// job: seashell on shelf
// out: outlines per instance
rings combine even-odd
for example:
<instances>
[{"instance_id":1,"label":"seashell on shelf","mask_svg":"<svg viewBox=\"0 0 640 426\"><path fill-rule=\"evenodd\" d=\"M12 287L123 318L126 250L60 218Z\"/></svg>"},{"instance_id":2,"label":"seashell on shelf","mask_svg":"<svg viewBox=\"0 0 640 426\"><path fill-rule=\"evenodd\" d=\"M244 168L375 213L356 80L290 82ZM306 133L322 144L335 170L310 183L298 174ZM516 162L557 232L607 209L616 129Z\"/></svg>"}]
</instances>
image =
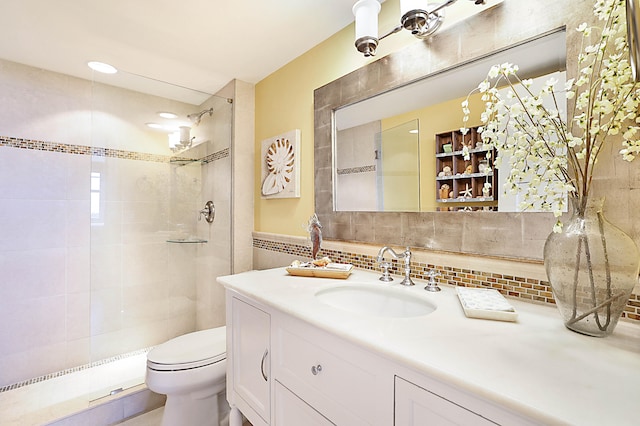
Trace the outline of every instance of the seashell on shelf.
<instances>
[{"instance_id":1,"label":"seashell on shelf","mask_svg":"<svg viewBox=\"0 0 640 426\"><path fill-rule=\"evenodd\" d=\"M293 145L285 138L275 140L269 147L266 153L265 158L268 173L263 182L262 189L262 194L266 196L276 194L283 191L286 186L292 179L294 170L295 154Z\"/></svg>"}]
</instances>

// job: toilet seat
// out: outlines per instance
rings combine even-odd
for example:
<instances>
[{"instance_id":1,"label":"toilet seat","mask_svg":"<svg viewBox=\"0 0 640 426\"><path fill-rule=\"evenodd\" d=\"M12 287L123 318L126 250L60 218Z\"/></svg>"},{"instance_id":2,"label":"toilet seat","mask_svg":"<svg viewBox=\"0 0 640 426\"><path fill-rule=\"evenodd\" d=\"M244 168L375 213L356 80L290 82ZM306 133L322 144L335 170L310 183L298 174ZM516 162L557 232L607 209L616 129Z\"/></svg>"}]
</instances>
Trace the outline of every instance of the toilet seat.
<instances>
[{"instance_id":1,"label":"toilet seat","mask_svg":"<svg viewBox=\"0 0 640 426\"><path fill-rule=\"evenodd\" d=\"M216 363L226 359L226 326L212 329L189 333L172 339L156 347L147 353L147 367L152 370L161 371L179 371L192 369L202 367Z\"/></svg>"}]
</instances>

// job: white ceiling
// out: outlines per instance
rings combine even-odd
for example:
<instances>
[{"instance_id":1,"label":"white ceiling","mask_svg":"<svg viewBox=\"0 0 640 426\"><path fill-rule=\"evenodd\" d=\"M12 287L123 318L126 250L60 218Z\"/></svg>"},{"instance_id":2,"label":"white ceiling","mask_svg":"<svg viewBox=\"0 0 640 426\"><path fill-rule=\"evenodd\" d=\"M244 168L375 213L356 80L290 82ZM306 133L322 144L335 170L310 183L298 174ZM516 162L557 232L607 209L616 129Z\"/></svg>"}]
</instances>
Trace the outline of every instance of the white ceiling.
<instances>
[{"instance_id":1,"label":"white ceiling","mask_svg":"<svg viewBox=\"0 0 640 426\"><path fill-rule=\"evenodd\" d=\"M92 79L92 72L85 64L91 60L106 62L123 71L105 81L123 80L117 85L141 87L142 76L207 93L215 93L235 78L251 83L256 83L295 58L353 22L351 8L355 0L55 0L0 0L0 58L44 69L87 79ZM166 96L196 104L205 99L200 94L194 92Z\"/></svg>"}]
</instances>

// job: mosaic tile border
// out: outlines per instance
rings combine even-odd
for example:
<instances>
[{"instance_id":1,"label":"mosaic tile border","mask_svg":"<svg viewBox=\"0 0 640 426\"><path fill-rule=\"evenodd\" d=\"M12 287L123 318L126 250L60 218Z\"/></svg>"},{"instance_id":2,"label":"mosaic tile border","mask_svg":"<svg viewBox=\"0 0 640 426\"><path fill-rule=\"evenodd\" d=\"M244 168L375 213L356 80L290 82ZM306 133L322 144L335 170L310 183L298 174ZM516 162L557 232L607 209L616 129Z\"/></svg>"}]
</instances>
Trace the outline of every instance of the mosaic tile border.
<instances>
[{"instance_id":1,"label":"mosaic tile border","mask_svg":"<svg viewBox=\"0 0 640 426\"><path fill-rule=\"evenodd\" d=\"M350 168L338 169L336 171L338 175L344 175L360 173L371 172L375 172L376 170L376 166L375 164L373 165L363 166Z\"/></svg>"},{"instance_id":2,"label":"mosaic tile border","mask_svg":"<svg viewBox=\"0 0 640 426\"><path fill-rule=\"evenodd\" d=\"M20 382L0 387L0 393L9 391L33 384L48 380L54 378L89 369L95 367L131 357L149 352L154 347L149 347L138 350L118 355L112 357L86 364L74 367L60 371L37 377Z\"/></svg>"},{"instance_id":3,"label":"mosaic tile border","mask_svg":"<svg viewBox=\"0 0 640 426\"><path fill-rule=\"evenodd\" d=\"M490 288L498 290L502 294L531 301L546 303L555 305L551 287L548 281L522 277L457 268L444 265L436 265L419 262L412 262L412 278L427 280L429 271L434 270L441 274L437 279L438 283L456 286ZM319 255L326 256L339 263L350 263L359 268L370 270L379 271L375 257L369 255L332 250L322 248ZM310 246L299 245L254 238L253 243L254 248L261 249L303 257L309 258L311 254ZM640 323L640 295L632 294L621 317ZM403 265L396 260L392 260L391 274L402 275Z\"/></svg>"},{"instance_id":4,"label":"mosaic tile border","mask_svg":"<svg viewBox=\"0 0 640 426\"><path fill-rule=\"evenodd\" d=\"M225 148L221 150L213 153L213 154L208 155L201 159L202 163L206 164L215 161L229 157L230 153L230 149L229 148Z\"/></svg>"},{"instance_id":5,"label":"mosaic tile border","mask_svg":"<svg viewBox=\"0 0 640 426\"><path fill-rule=\"evenodd\" d=\"M145 153L125 150L69 144L61 143L0 136L0 147L9 147L13 148L24 149L80 155L88 155L113 158L155 162L168 163L173 159L181 159L175 156ZM224 158L229 157L230 153L229 148L225 148L196 161L200 161L204 164Z\"/></svg>"}]
</instances>

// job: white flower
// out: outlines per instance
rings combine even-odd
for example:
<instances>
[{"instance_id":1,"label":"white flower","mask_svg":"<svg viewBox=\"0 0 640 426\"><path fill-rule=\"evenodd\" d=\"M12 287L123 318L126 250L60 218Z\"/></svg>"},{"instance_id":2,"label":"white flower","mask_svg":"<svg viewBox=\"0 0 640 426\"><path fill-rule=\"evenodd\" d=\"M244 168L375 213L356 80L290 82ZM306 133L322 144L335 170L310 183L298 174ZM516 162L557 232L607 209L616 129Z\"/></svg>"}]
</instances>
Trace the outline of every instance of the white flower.
<instances>
[{"instance_id":1,"label":"white flower","mask_svg":"<svg viewBox=\"0 0 640 426\"><path fill-rule=\"evenodd\" d=\"M554 92L556 78L548 79L539 93L533 93L531 80L519 80L517 64L505 63L491 67L485 80L478 87L485 108L481 114L483 143L498 150L493 165L507 175L503 190L522 194L522 208L541 208L551 212L560 219L566 203L564 197L568 194L579 199L588 197L599 154L612 137L622 142L619 152L624 160L632 161L640 155L640 85L634 82L628 57L626 37L625 0L595 0L593 11L603 28L591 27L582 22L577 29L583 39L582 51L578 56L578 76L565 82L566 99L573 99L573 110L567 112L568 120L561 119L558 109L546 105L557 105ZM470 114L468 102L462 102L466 121ZM553 228L554 232L562 232L562 225L559 219ZM508 165L502 158L509 155ZM502 92L497 89L504 86L508 89Z\"/></svg>"},{"instance_id":2,"label":"white flower","mask_svg":"<svg viewBox=\"0 0 640 426\"><path fill-rule=\"evenodd\" d=\"M563 228L563 225L561 221L559 220L554 224L553 228L553 232L556 233L561 233Z\"/></svg>"},{"instance_id":3,"label":"white flower","mask_svg":"<svg viewBox=\"0 0 640 426\"><path fill-rule=\"evenodd\" d=\"M470 160L470 155L468 146L464 145L466 146L463 146L462 151L463 157L466 161Z\"/></svg>"},{"instance_id":4,"label":"white flower","mask_svg":"<svg viewBox=\"0 0 640 426\"><path fill-rule=\"evenodd\" d=\"M490 85L489 81L488 81L484 80L486 81L481 82L478 87L479 91L482 93L486 92L490 87Z\"/></svg>"}]
</instances>

